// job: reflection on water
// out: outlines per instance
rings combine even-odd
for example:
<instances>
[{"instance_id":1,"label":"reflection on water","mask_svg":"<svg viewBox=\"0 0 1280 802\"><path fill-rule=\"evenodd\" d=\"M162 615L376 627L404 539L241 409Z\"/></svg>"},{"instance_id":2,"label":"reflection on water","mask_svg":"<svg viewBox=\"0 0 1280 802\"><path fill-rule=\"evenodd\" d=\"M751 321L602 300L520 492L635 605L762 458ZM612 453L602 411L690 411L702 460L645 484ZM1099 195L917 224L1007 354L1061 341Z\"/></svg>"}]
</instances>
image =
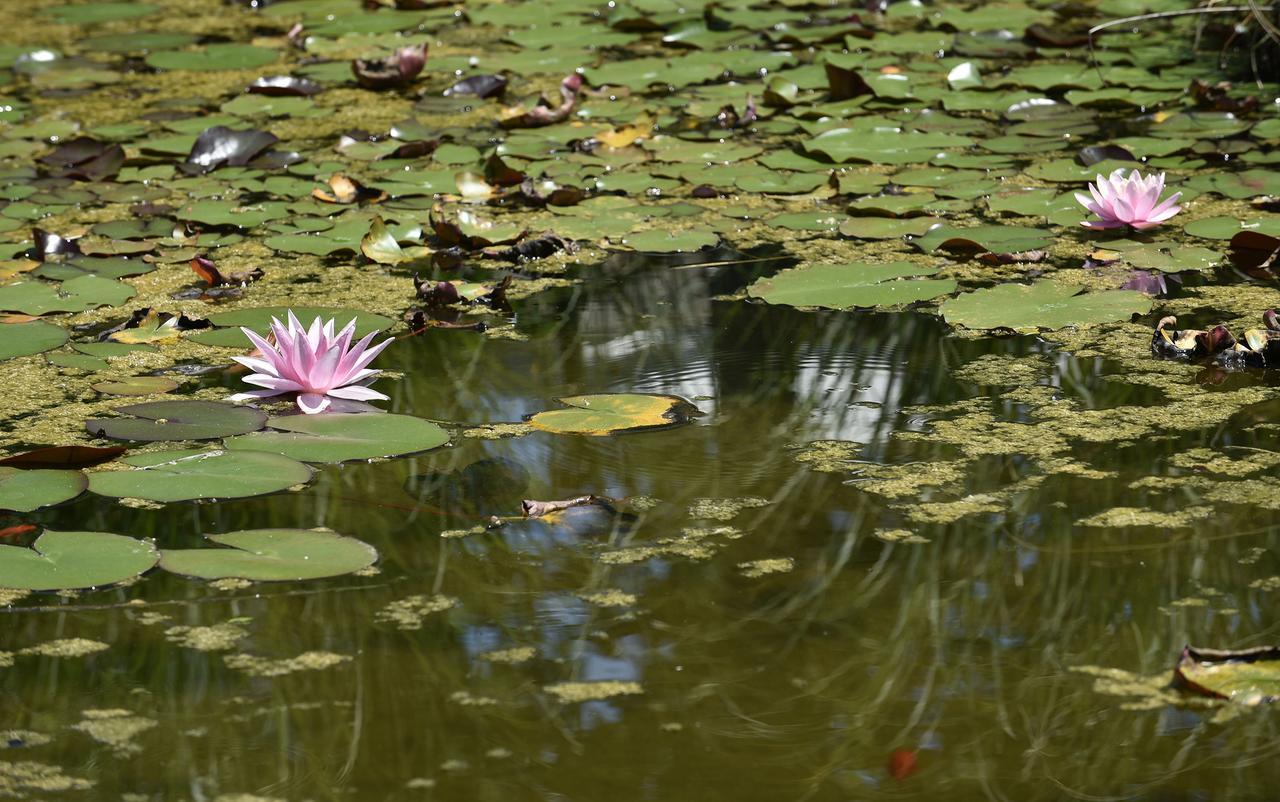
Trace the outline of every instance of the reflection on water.
<instances>
[{"instance_id":1,"label":"reflection on water","mask_svg":"<svg viewBox=\"0 0 1280 802\"><path fill-rule=\"evenodd\" d=\"M1274 594L1262 580L1277 573L1275 513L1240 500L1206 501L1192 484L1168 493L1142 478L1187 475L1169 461L1194 447L1270 447L1266 433L1215 425L1122 447L1080 439L1065 456L1101 474L1048 470L1032 449L980 449L916 436L965 410L1021 423L1041 420L1050 402L1087 410L1158 402L1161 392L1113 380L1117 365L1061 354L1034 337L973 341L948 338L938 319L917 314L811 313L717 299L780 261L700 268L630 259L592 269L584 284L542 293L516 305L519 342L437 330L389 349L383 366L406 376L388 387L392 409L465 425L517 421L567 395L621 391L682 394L704 413L685 427L611 437L528 436L496 440L459 436L452 447L413 458L329 468L305 491L262 499L138 510L93 497L42 514L43 524L153 536L164 546L195 546L201 533L267 526L328 526L370 542L383 554L379 574L311 583L215 588L160 572L133 586L71 598L28 597L8 616L0 649L11 652L54 639L87 638L110 646L85 658L18 655L0 672L11 759L49 764L96 787L28 795L58 799L213 799L237 793L284 799L833 799L1260 799L1278 777L1276 720L1269 710L1236 714L1170 705L1157 690L1183 643L1252 645L1274 640ZM626 516L586 507L558 520L491 520L519 514L521 499L565 499L591 492L629 501ZM1200 504L1212 510L1189 526L1080 525L1082 519L1121 507L1177 512ZM207 627L233 620L248 634L209 652L165 636L171 626ZM333 665L296 660L290 673L265 678L224 657L242 653L275 660L315 653L350 657ZM856 441L836 466L797 460L814 440ZM891 752L917 749L918 772L896 781L885 770ZM757 578L745 577L742 562L791 558ZM967 504L961 517L940 516L932 502ZM697 500L767 498L768 505L718 505ZM997 376L978 369L997 353Z\"/></svg>"}]
</instances>

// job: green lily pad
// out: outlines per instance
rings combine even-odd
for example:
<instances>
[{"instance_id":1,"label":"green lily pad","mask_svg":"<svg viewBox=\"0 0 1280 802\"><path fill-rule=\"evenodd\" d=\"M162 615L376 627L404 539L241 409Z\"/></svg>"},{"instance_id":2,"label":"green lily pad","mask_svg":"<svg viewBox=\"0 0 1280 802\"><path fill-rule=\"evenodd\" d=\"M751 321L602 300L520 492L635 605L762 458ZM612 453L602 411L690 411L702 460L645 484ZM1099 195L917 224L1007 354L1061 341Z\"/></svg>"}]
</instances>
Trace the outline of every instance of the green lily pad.
<instances>
[{"instance_id":1,"label":"green lily pad","mask_svg":"<svg viewBox=\"0 0 1280 802\"><path fill-rule=\"evenodd\" d=\"M344 240L322 235L293 233L268 236L262 242L274 250L290 253L301 253L316 256L328 256L342 252L354 252L360 248L360 240Z\"/></svg>"},{"instance_id":2,"label":"green lily pad","mask_svg":"<svg viewBox=\"0 0 1280 802\"><path fill-rule=\"evenodd\" d=\"M1026 174L1039 180L1055 183L1075 183L1084 184L1094 181L1098 175L1107 176L1117 169L1128 171L1140 166L1130 161L1107 159L1084 167L1072 159L1060 159L1036 163L1027 169Z\"/></svg>"},{"instance_id":3,"label":"green lily pad","mask_svg":"<svg viewBox=\"0 0 1280 802\"><path fill-rule=\"evenodd\" d=\"M345 575L365 568L375 563L379 555L373 547L359 540L324 530L286 529L260 529L205 536L209 541L227 548L164 550L160 558L160 567L174 573L208 580L234 578L255 581L296 581Z\"/></svg>"},{"instance_id":4,"label":"green lily pad","mask_svg":"<svg viewBox=\"0 0 1280 802\"><path fill-rule=\"evenodd\" d=\"M1233 199L1243 199L1280 194L1280 177L1272 170L1253 169L1235 173L1213 174L1195 176L1187 180L1183 186L1205 192L1218 194Z\"/></svg>"},{"instance_id":5,"label":"green lily pad","mask_svg":"<svg viewBox=\"0 0 1280 802\"><path fill-rule=\"evenodd\" d=\"M107 395L130 396L139 396L166 393L178 387L178 383L168 378L156 376L141 376L120 380L115 380L98 382L91 385L92 389Z\"/></svg>"},{"instance_id":6,"label":"green lily pad","mask_svg":"<svg viewBox=\"0 0 1280 802\"><path fill-rule=\"evenodd\" d=\"M97 532L44 530L31 549L8 545L0 545L0 586L27 590L44 591L82 589L114 584L139 576L157 564L160 555L151 543L115 534Z\"/></svg>"},{"instance_id":7,"label":"green lily pad","mask_svg":"<svg viewBox=\"0 0 1280 802\"><path fill-rule=\"evenodd\" d=\"M765 171L760 174L745 175L735 179L734 184L737 188L747 192L754 192L770 194L803 194L810 193L829 182L830 176L826 173L786 173L771 171Z\"/></svg>"},{"instance_id":8,"label":"green lily pad","mask_svg":"<svg viewBox=\"0 0 1280 802\"><path fill-rule=\"evenodd\" d=\"M134 31L126 34L109 34L92 37L78 41L78 45L82 51L94 52L127 53L179 48L193 43L199 39L193 34L157 32Z\"/></svg>"},{"instance_id":9,"label":"green lily pad","mask_svg":"<svg viewBox=\"0 0 1280 802\"><path fill-rule=\"evenodd\" d=\"M875 240L898 239L910 236L918 237L925 234L931 227L943 224L939 218L927 217L903 218L865 217L847 219L839 226L839 233L844 236L860 239Z\"/></svg>"},{"instance_id":10,"label":"green lily pad","mask_svg":"<svg viewBox=\"0 0 1280 802\"><path fill-rule=\"evenodd\" d=\"M267 419L266 414L256 409L225 403L194 400L160 401L119 407L115 411L131 417L92 419L86 422L86 429L95 436L120 440L143 441L167 441L211 439L243 434L262 428Z\"/></svg>"},{"instance_id":11,"label":"green lily pad","mask_svg":"<svg viewBox=\"0 0 1280 802\"><path fill-rule=\"evenodd\" d=\"M840 213L824 212L796 212L777 215L765 220L766 224L772 227L800 231L816 231L833 232L837 230L841 224L849 219L846 215Z\"/></svg>"},{"instance_id":12,"label":"green lily pad","mask_svg":"<svg viewBox=\"0 0 1280 802\"><path fill-rule=\"evenodd\" d=\"M214 314L209 317L210 322L218 328L198 332L188 336L190 340L206 345L248 349L252 345L239 327L245 327L265 336L269 330L272 317L284 321L290 308L302 323L309 325L316 316L335 320L336 327L340 329L353 319L357 322L355 336L362 337L371 332L387 330L396 323L389 318L363 311L331 307L258 307Z\"/></svg>"},{"instance_id":13,"label":"green lily pad","mask_svg":"<svg viewBox=\"0 0 1280 802\"><path fill-rule=\"evenodd\" d=\"M806 151L823 155L838 163L855 162L897 165L926 162L944 148L970 146L974 141L971 137L946 133L928 133L888 128L849 127L828 130L802 144Z\"/></svg>"},{"instance_id":14,"label":"green lily pad","mask_svg":"<svg viewBox=\"0 0 1280 802\"><path fill-rule=\"evenodd\" d=\"M1191 270L1208 270L1222 261L1222 254L1206 248L1191 246L1182 246L1167 242L1144 243L1127 240L1119 240L1106 242L1102 250L1117 252L1125 262L1135 268L1168 272L1177 272Z\"/></svg>"},{"instance_id":15,"label":"green lily pad","mask_svg":"<svg viewBox=\"0 0 1280 802\"><path fill-rule=\"evenodd\" d=\"M255 204L241 204L234 201L214 200L194 201L177 212L177 217L182 220L197 222L212 226L235 226L241 228L253 228L268 222L288 217L290 213L285 203L271 202Z\"/></svg>"},{"instance_id":16,"label":"green lily pad","mask_svg":"<svg viewBox=\"0 0 1280 802\"><path fill-rule=\"evenodd\" d=\"M1188 136L1200 139L1216 139L1228 137L1241 133L1249 128L1251 123L1229 112L1180 112L1159 119L1150 125L1147 134L1157 137L1172 137L1179 138Z\"/></svg>"},{"instance_id":17,"label":"green lily pad","mask_svg":"<svg viewBox=\"0 0 1280 802\"><path fill-rule=\"evenodd\" d=\"M9 510L21 512L30 512L39 508L61 503L79 496L88 486L87 477L79 470L21 470L0 465L0 510Z\"/></svg>"},{"instance_id":18,"label":"green lily pad","mask_svg":"<svg viewBox=\"0 0 1280 802\"><path fill-rule=\"evenodd\" d=\"M0 309L35 315L64 312L81 312L101 306L117 306L125 303L135 295L136 291L127 284L93 275L85 275L56 285L37 281L26 281L0 286Z\"/></svg>"},{"instance_id":19,"label":"green lily pad","mask_svg":"<svg viewBox=\"0 0 1280 802\"><path fill-rule=\"evenodd\" d=\"M1262 647L1239 651L1228 651L1205 649L1186 646L1175 669L1174 684L1194 693L1215 698L1226 699L1243 704L1256 704L1280 699L1280 647Z\"/></svg>"},{"instance_id":20,"label":"green lily pad","mask_svg":"<svg viewBox=\"0 0 1280 802\"><path fill-rule=\"evenodd\" d=\"M198 50L168 50L150 53L146 58L146 64L157 69L194 71L243 70L258 68L274 62L280 57L280 52L273 49L246 44L230 43L212 44Z\"/></svg>"},{"instance_id":21,"label":"green lily pad","mask_svg":"<svg viewBox=\"0 0 1280 802\"><path fill-rule=\"evenodd\" d=\"M1000 253L1017 253L1045 248L1055 240L1053 234L1046 230L1013 226L983 225L963 228L944 225L933 229L922 236L911 240L912 244L926 253L932 253L940 249Z\"/></svg>"},{"instance_id":22,"label":"green lily pad","mask_svg":"<svg viewBox=\"0 0 1280 802\"><path fill-rule=\"evenodd\" d=\"M838 309L896 306L930 299L953 292L958 287L954 280L923 279L909 277L934 275L938 269L918 266L903 261L886 264L870 264L866 263L811 265L782 272L772 277L758 280L748 288L748 295L770 303L802 307L820 307Z\"/></svg>"},{"instance_id":23,"label":"green lily pad","mask_svg":"<svg viewBox=\"0 0 1280 802\"><path fill-rule=\"evenodd\" d=\"M1113 322L1150 311L1152 300L1142 293L1130 290L1111 290L1081 294L1082 287L1043 279L1029 285L1010 283L962 294L943 303L940 311L948 323L978 330L1005 328L1026 332Z\"/></svg>"},{"instance_id":24,"label":"green lily pad","mask_svg":"<svg viewBox=\"0 0 1280 802\"><path fill-rule=\"evenodd\" d=\"M601 436L619 432L665 427L687 422L690 404L674 396L623 393L567 397L558 400L569 408L537 413L528 420L536 429L561 434L579 434Z\"/></svg>"},{"instance_id":25,"label":"green lily pad","mask_svg":"<svg viewBox=\"0 0 1280 802\"><path fill-rule=\"evenodd\" d=\"M59 347L68 340L68 332L60 326L40 321L16 324L0 324L0 360L4 360L39 353Z\"/></svg>"},{"instance_id":26,"label":"green lily pad","mask_svg":"<svg viewBox=\"0 0 1280 802\"><path fill-rule=\"evenodd\" d=\"M101 358L112 358L126 356L133 353L154 353L158 351L156 347L140 343L136 344L110 341L104 342L72 343L72 348L82 353Z\"/></svg>"},{"instance_id":27,"label":"green lily pad","mask_svg":"<svg viewBox=\"0 0 1280 802\"><path fill-rule=\"evenodd\" d=\"M77 353L55 353L47 355L47 360L51 365L90 372L100 371L109 368L109 363L98 357Z\"/></svg>"},{"instance_id":28,"label":"green lily pad","mask_svg":"<svg viewBox=\"0 0 1280 802\"><path fill-rule=\"evenodd\" d=\"M98 2L89 4L55 6L44 10L44 14L54 17L58 22L73 24L87 24L134 19L150 15L160 10L158 6L137 2Z\"/></svg>"},{"instance_id":29,"label":"green lily pad","mask_svg":"<svg viewBox=\"0 0 1280 802\"><path fill-rule=\"evenodd\" d=\"M1188 222L1183 228L1184 232L1190 235L1206 239L1229 240L1241 232L1251 232L1271 236L1280 237L1280 216L1272 218L1239 219L1234 217L1220 216Z\"/></svg>"},{"instance_id":30,"label":"green lily pad","mask_svg":"<svg viewBox=\"0 0 1280 802\"><path fill-rule=\"evenodd\" d=\"M1084 211L1072 193L1059 193L1051 189L1024 189L1020 188L990 195L987 202L990 211L1025 216L1041 216L1054 225L1076 225L1086 216Z\"/></svg>"},{"instance_id":31,"label":"green lily pad","mask_svg":"<svg viewBox=\"0 0 1280 802\"><path fill-rule=\"evenodd\" d=\"M78 256L61 263L43 263L32 274L46 279L66 281L86 275L93 275L107 279L117 279L145 274L156 269L156 265L145 262L139 259L131 259L116 257L100 257Z\"/></svg>"},{"instance_id":32,"label":"green lily pad","mask_svg":"<svg viewBox=\"0 0 1280 802\"><path fill-rule=\"evenodd\" d=\"M628 235L623 239L624 243L637 251L651 253L667 253L696 251L708 247L713 247L719 243L721 237L713 231L702 229L693 229L675 232L660 229L656 229Z\"/></svg>"},{"instance_id":33,"label":"green lily pad","mask_svg":"<svg viewBox=\"0 0 1280 802\"><path fill-rule=\"evenodd\" d=\"M316 415L300 415L272 418L266 423L270 430L231 438L224 443L228 449L274 452L305 462L328 463L396 456L420 452L444 445L448 442L448 433L434 423L408 415L373 413L329 413Z\"/></svg>"},{"instance_id":34,"label":"green lily pad","mask_svg":"<svg viewBox=\"0 0 1280 802\"><path fill-rule=\"evenodd\" d=\"M160 502L170 502L212 498L242 498L274 493L308 482L312 476L312 468L282 455L264 452L176 450L143 454L127 458L122 462L135 466L134 470L98 472L89 477L90 492L110 497L143 499Z\"/></svg>"}]
</instances>

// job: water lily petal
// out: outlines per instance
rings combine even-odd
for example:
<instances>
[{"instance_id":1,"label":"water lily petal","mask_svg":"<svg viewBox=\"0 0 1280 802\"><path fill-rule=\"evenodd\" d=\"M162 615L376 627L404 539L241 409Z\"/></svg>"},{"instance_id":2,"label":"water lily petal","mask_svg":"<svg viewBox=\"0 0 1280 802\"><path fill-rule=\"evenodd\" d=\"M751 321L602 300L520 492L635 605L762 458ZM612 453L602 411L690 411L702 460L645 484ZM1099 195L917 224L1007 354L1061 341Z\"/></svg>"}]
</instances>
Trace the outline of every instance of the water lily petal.
<instances>
[{"instance_id":1,"label":"water lily petal","mask_svg":"<svg viewBox=\"0 0 1280 802\"><path fill-rule=\"evenodd\" d=\"M278 393L295 392L304 389L300 384L289 379L274 376L259 374L254 374L243 378L246 383L270 389Z\"/></svg>"},{"instance_id":2,"label":"water lily petal","mask_svg":"<svg viewBox=\"0 0 1280 802\"><path fill-rule=\"evenodd\" d=\"M299 393L297 400L298 406L305 414L314 414L322 412L330 406L330 400L324 395L317 393Z\"/></svg>"},{"instance_id":3,"label":"water lily petal","mask_svg":"<svg viewBox=\"0 0 1280 802\"><path fill-rule=\"evenodd\" d=\"M329 391L328 395L338 398L361 401L382 400L389 400L388 396L384 394L363 386L352 385L334 389Z\"/></svg>"}]
</instances>

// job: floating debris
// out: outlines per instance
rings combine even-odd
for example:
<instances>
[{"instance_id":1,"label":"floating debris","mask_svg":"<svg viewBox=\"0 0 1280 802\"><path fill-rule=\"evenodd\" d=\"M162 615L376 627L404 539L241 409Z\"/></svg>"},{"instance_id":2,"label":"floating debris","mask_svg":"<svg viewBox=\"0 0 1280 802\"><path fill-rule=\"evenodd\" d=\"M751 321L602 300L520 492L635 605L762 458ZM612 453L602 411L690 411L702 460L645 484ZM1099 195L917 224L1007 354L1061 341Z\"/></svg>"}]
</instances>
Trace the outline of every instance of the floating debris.
<instances>
[{"instance_id":1,"label":"floating debris","mask_svg":"<svg viewBox=\"0 0 1280 802\"><path fill-rule=\"evenodd\" d=\"M85 779L65 774L61 767L30 761L0 761L0 798L22 800L34 797L42 800L50 794L72 791L85 791L93 788L93 783Z\"/></svg>"},{"instance_id":2,"label":"floating debris","mask_svg":"<svg viewBox=\"0 0 1280 802\"><path fill-rule=\"evenodd\" d=\"M740 497L738 498L704 498L696 499L694 504L690 506L688 513L690 517L697 519L726 521L732 519L744 510L766 506L772 503L769 499L757 497Z\"/></svg>"},{"instance_id":3,"label":"floating debris","mask_svg":"<svg viewBox=\"0 0 1280 802\"><path fill-rule=\"evenodd\" d=\"M442 595L415 595L403 599L391 602L375 615L375 621L382 623L393 623L397 629L408 631L421 629L425 620L430 616L454 608L458 603L457 599Z\"/></svg>"},{"instance_id":4,"label":"floating debris","mask_svg":"<svg viewBox=\"0 0 1280 802\"><path fill-rule=\"evenodd\" d=\"M753 579L772 574L792 572L795 565L794 558L777 558L761 559L737 564L743 577Z\"/></svg>"},{"instance_id":5,"label":"floating debris","mask_svg":"<svg viewBox=\"0 0 1280 802\"><path fill-rule=\"evenodd\" d=\"M615 589L598 591L579 594L579 597L588 603L598 607L626 607L635 605L639 599L636 595Z\"/></svg>"},{"instance_id":6,"label":"floating debris","mask_svg":"<svg viewBox=\"0 0 1280 802\"><path fill-rule=\"evenodd\" d=\"M221 651L234 649L238 642L249 636L249 631L242 626L252 619L236 618L223 623L209 626L171 626L165 633L167 640L181 647L204 651Z\"/></svg>"},{"instance_id":7,"label":"floating debris","mask_svg":"<svg viewBox=\"0 0 1280 802\"><path fill-rule=\"evenodd\" d=\"M479 659L495 663L518 664L534 659L537 655L536 647L523 646L485 652L479 655Z\"/></svg>"},{"instance_id":8,"label":"floating debris","mask_svg":"<svg viewBox=\"0 0 1280 802\"><path fill-rule=\"evenodd\" d=\"M929 538L924 537L908 529L891 529L883 528L874 530L874 536L881 540L892 543L922 544L931 542Z\"/></svg>"},{"instance_id":9,"label":"floating debris","mask_svg":"<svg viewBox=\"0 0 1280 802\"><path fill-rule=\"evenodd\" d=\"M131 711L123 709L92 709L83 711L83 720L70 728L86 733L95 740L108 746L119 755L132 755L140 752L142 748L135 743L137 736L157 726L156 720L137 715Z\"/></svg>"},{"instance_id":10,"label":"floating debris","mask_svg":"<svg viewBox=\"0 0 1280 802\"><path fill-rule=\"evenodd\" d=\"M1189 506L1174 512L1166 512L1150 509L1130 507L1115 507L1076 521L1079 526L1115 528L1134 527L1181 528L1193 526L1195 522L1214 516L1214 508L1210 506Z\"/></svg>"},{"instance_id":11,"label":"floating debris","mask_svg":"<svg viewBox=\"0 0 1280 802\"><path fill-rule=\"evenodd\" d=\"M254 676L265 677L277 677L301 671L323 670L350 661L351 656L319 651L309 651L292 658L272 659L243 653L225 656L224 661L228 667Z\"/></svg>"},{"instance_id":12,"label":"floating debris","mask_svg":"<svg viewBox=\"0 0 1280 802\"><path fill-rule=\"evenodd\" d=\"M542 689L562 703L574 703L603 700L621 696L643 694L643 689L639 683L627 681L581 681L577 682L563 682L546 686Z\"/></svg>"}]
</instances>

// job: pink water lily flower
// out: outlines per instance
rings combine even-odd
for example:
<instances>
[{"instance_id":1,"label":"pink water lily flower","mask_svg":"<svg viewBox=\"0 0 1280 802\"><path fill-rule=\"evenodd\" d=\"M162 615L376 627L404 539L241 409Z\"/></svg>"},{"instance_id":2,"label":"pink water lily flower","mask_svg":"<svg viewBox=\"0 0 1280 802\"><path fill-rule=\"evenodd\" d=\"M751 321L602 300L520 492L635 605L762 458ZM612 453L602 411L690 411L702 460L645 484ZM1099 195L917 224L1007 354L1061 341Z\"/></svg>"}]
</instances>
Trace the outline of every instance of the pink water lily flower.
<instances>
[{"instance_id":1,"label":"pink water lily flower","mask_svg":"<svg viewBox=\"0 0 1280 802\"><path fill-rule=\"evenodd\" d=\"M1140 230L1154 227L1176 215L1182 208L1176 204L1182 193L1176 193L1161 202L1159 198L1164 189L1165 173L1144 175L1134 168L1126 178L1122 167L1107 177L1098 174L1095 182L1089 186L1090 197L1080 193L1074 194L1077 201L1101 219L1081 222L1086 228L1103 229L1127 226Z\"/></svg>"},{"instance_id":2,"label":"pink water lily flower","mask_svg":"<svg viewBox=\"0 0 1280 802\"><path fill-rule=\"evenodd\" d=\"M391 342L391 338L371 347L374 332L352 345L356 323L354 319L335 336L335 320L323 321L318 316L308 329L289 310L287 327L274 317L270 328L276 342L271 342L247 328L241 329L258 350L254 356L232 358L252 371L243 381L266 389L249 391L232 396L232 401L266 398L289 393L297 393L297 404L304 413L311 414L322 412L329 408L346 406L341 401L387 400L388 396L366 387L381 372L367 367L376 356Z\"/></svg>"}]
</instances>

